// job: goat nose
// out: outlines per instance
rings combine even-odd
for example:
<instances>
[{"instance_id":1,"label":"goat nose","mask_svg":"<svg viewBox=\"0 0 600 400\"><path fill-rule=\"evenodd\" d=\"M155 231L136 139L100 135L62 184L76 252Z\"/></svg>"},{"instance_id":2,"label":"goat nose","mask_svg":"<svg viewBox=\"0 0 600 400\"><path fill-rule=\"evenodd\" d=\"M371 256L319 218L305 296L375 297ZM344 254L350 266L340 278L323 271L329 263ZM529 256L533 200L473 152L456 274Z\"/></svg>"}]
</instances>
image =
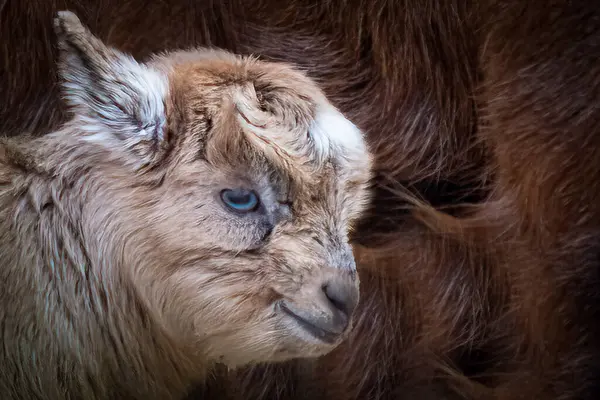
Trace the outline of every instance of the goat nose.
<instances>
[{"instance_id":1,"label":"goat nose","mask_svg":"<svg viewBox=\"0 0 600 400\"><path fill-rule=\"evenodd\" d=\"M323 284L318 292L309 301L310 307L304 307L300 304L286 300L281 300L277 305L280 310L294 319L299 326L321 340L330 343L334 342L347 330L353 313L358 303L359 291L356 283L347 273L342 276L337 276Z\"/></svg>"},{"instance_id":2,"label":"goat nose","mask_svg":"<svg viewBox=\"0 0 600 400\"><path fill-rule=\"evenodd\" d=\"M335 308L343 313L349 319L352 315L358 303L359 294L357 286L350 279L337 279L335 280L331 280L325 284L324 284L322 288L325 295L329 301Z\"/></svg>"}]
</instances>

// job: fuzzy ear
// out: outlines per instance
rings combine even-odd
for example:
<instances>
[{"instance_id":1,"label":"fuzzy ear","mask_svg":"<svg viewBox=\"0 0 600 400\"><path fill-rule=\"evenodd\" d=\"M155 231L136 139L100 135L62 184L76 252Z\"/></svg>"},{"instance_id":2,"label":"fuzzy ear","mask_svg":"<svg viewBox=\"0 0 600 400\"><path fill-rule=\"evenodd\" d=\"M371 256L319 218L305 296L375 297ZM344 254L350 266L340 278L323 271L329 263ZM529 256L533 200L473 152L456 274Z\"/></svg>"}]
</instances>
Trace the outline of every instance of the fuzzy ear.
<instances>
[{"instance_id":1,"label":"fuzzy ear","mask_svg":"<svg viewBox=\"0 0 600 400\"><path fill-rule=\"evenodd\" d=\"M67 11L60 11L54 22L60 50L60 76L63 83L67 103L83 123L82 127L92 140L118 142L122 145L133 150L148 162L157 156L156 151L164 145L166 119L164 102L168 91L167 77L159 72L135 61L132 57L106 45L92 34L80 21L74 13Z\"/></svg>"}]
</instances>

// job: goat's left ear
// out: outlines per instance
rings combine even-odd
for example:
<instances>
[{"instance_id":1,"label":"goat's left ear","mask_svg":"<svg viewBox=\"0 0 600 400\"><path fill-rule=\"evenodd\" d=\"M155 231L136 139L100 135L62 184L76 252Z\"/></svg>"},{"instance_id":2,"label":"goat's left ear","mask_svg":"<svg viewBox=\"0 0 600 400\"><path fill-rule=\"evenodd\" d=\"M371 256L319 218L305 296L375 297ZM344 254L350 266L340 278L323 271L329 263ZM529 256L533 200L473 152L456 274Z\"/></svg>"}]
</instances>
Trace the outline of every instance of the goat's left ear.
<instances>
[{"instance_id":1,"label":"goat's left ear","mask_svg":"<svg viewBox=\"0 0 600 400\"><path fill-rule=\"evenodd\" d=\"M84 124L81 128L91 135L89 138L100 141L110 141L106 144L123 146L132 150L142 158L142 163L151 163L165 145L166 118L164 102L168 91L167 77L162 73L137 62L130 56L107 46L90 32L80 21L74 13L67 11L60 11L54 22L60 50L60 76L64 87L67 103Z\"/></svg>"}]
</instances>

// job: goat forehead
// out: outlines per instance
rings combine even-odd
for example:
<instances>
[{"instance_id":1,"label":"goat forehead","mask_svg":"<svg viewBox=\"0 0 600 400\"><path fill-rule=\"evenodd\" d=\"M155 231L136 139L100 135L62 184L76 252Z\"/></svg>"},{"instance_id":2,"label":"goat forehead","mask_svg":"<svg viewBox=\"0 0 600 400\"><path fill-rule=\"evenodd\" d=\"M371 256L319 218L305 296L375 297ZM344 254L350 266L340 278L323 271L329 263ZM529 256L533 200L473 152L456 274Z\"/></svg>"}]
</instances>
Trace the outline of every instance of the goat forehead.
<instances>
[{"instance_id":1,"label":"goat forehead","mask_svg":"<svg viewBox=\"0 0 600 400\"><path fill-rule=\"evenodd\" d=\"M235 107L227 111L244 116L240 124L256 135L294 153L300 152L319 165L330 157L340 158L349 164L353 160L363 158L366 151L362 132L329 102L319 88L310 80L294 69L268 63L238 59L234 62L221 60L213 62L181 66L175 75L185 91L196 94L196 100L188 106L196 107L202 104L211 106L223 113L222 102L225 98L232 97ZM272 117L274 112L280 120L293 132L291 136L284 134L280 137L268 127L263 130L247 125L249 117L262 126Z\"/></svg>"}]
</instances>

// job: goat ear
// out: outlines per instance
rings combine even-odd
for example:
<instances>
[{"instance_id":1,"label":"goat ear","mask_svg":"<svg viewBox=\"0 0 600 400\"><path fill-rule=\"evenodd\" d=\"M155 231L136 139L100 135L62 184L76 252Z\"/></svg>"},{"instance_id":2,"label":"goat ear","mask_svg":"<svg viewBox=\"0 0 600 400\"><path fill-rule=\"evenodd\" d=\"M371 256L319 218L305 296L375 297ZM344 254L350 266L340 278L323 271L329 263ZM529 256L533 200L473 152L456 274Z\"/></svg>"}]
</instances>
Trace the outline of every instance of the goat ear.
<instances>
[{"instance_id":1,"label":"goat ear","mask_svg":"<svg viewBox=\"0 0 600 400\"><path fill-rule=\"evenodd\" d=\"M154 158L156 150L162 147L165 133L166 119L164 102L168 89L167 77L161 73L135 61L132 57L106 45L92 34L80 21L74 13L67 11L60 11L54 22L60 50L60 77L63 83L67 103L83 123L82 128L94 139L105 141L118 141L123 145L135 151L144 158Z\"/></svg>"}]
</instances>

